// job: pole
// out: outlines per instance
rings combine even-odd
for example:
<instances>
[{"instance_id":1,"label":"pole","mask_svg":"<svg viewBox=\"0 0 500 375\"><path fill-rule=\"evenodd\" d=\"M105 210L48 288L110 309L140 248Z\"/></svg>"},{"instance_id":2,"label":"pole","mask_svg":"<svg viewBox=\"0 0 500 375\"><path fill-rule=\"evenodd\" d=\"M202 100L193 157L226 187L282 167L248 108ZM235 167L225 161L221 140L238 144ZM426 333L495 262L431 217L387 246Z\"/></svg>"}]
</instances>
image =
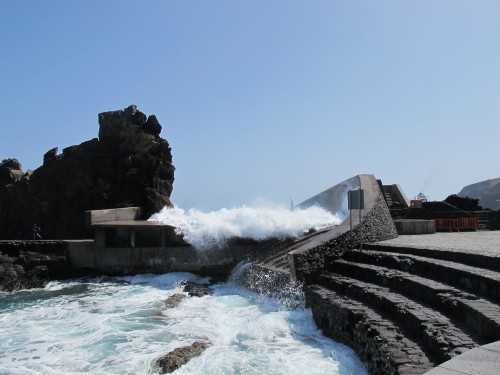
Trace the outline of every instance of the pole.
<instances>
[{"instance_id":1,"label":"pole","mask_svg":"<svg viewBox=\"0 0 500 375\"><path fill-rule=\"evenodd\" d=\"M362 235L361 218L361 188L359 188L358 191L359 212L359 236L360 250L362 250Z\"/></svg>"},{"instance_id":2,"label":"pole","mask_svg":"<svg viewBox=\"0 0 500 375\"><path fill-rule=\"evenodd\" d=\"M353 244L352 225L352 192L350 189L348 192L348 200L350 215L349 213L350 221L350 241L351 249L353 248Z\"/></svg>"}]
</instances>

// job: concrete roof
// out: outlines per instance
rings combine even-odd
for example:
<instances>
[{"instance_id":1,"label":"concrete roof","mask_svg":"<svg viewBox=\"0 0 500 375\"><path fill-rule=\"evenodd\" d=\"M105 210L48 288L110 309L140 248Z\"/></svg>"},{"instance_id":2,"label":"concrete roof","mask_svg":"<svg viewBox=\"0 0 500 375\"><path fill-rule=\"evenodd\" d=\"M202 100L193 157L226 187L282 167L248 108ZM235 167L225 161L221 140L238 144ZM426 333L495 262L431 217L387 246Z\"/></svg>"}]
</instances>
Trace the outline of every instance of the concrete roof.
<instances>
[{"instance_id":1,"label":"concrete roof","mask_svg":"<svg viewBox=\"0 0 500 375\"><path fill-rule=\"evenodd\" d=\"M432 369L423 375L496 375L500 374L500 340L468 351Z\"/></svg>"}]
</instances>

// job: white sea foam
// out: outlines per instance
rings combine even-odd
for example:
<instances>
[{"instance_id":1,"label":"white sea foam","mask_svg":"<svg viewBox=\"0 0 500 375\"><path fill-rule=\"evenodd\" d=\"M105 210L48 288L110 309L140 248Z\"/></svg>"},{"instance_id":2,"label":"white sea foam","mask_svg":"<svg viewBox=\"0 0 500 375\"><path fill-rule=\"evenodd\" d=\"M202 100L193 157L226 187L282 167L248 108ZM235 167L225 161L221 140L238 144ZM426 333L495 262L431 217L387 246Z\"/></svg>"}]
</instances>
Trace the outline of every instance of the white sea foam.
<instances>
[{"instance_id":1,"label":"white sea foam","mask_svg":"<svg viewBox=\"0 0 500 375\"><path fill-rule=\"evenodd\" d=\"M158 357L180 346L188 345L197 340L208 340L213 344L205 352L177 370L176 374L202 375L207 374L336 374L367 375L366 370L350 349L323 336L314 323L310 309L288 310L274 300L247 290L234 282L221 283L213 286L214 294L209 296L187 298L176 308L165 308L164 300L175 293L182 292L177 283L185 278L195 281L204 281L197 276L183 272L163 275L144 275L128 278L106 278L67 282L53 282L48 288L11 293L0 293L0 375L33 374L65 375L88 374L151 374L152 364Z\"/></svg>"},{"instance_id":2,"label":"white sea foam","mask_svg":"<svg viewBox=\"0 0 500 375\"><path fill-rule=\"evenodd\" d=\"M183 234L186 241L197 248L202 249L216 246L220 247L229 239L235 237L259 240L276 237L281 238L299 236L311 229L318 229L339 224L342 220L339 216L317 206L301 210L291 210L284 208L259 208L243 206L229 209L223 209L206 213L195 209L190 209L186 211L181 208L165 208L149 219L174 226L179 234Z\"/></svg>"}]
</instances>

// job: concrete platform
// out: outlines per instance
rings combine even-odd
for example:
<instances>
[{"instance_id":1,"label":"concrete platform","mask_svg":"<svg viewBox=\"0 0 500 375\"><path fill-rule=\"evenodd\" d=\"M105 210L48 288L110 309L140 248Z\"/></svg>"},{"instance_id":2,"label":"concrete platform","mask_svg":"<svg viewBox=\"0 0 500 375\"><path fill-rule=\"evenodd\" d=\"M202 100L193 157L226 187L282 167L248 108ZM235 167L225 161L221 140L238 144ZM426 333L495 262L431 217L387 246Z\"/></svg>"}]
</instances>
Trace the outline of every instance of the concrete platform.
<instances>
[{"instance_id":1,"label":"concrete platform","mask_svg":"<svg viewBox=\"0 0 500 375\"><path fill-rule=\"evenodd\" d=\"M460 232L438 233L421 236L403 235L393 239L377 242L377 244L382 244L388 246L433 249L437 250L458 251L474 254L488 255L494 257L500 257L500 231L480 231L476 232Z\"/></svg>"},{"instance_id":2,"label":"concrete platform","mask_svg":"<svg viewBox=\"0 0 500 375\"><path fill-rule=\"evenodd\" d=\"M459 375L463 374L472 375L496 375L500 374L500 340L468 351L463 354L443 363L440 365L425 373L424 375Z\"/></svg>"}]
</instances>

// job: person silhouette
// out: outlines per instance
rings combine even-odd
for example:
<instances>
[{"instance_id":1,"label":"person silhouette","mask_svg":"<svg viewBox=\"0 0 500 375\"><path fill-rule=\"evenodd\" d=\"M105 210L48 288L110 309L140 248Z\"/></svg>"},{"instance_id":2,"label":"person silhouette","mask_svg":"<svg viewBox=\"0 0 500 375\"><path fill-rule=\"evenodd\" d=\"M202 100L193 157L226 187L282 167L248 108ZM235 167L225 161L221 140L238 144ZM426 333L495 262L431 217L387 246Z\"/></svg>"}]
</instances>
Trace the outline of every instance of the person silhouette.
<instances>
[{"instance_id":1,"label":"person silhouette","mask_svg":"<svg viewBox=\"0 0 500 375\"><path fill-rule=\"evenodd\" d=\"M41 230L41 229L36 223L34 224L33 225L32 231L33 237L33 239L42 239Z\"/></svg>"}]
</instances>

